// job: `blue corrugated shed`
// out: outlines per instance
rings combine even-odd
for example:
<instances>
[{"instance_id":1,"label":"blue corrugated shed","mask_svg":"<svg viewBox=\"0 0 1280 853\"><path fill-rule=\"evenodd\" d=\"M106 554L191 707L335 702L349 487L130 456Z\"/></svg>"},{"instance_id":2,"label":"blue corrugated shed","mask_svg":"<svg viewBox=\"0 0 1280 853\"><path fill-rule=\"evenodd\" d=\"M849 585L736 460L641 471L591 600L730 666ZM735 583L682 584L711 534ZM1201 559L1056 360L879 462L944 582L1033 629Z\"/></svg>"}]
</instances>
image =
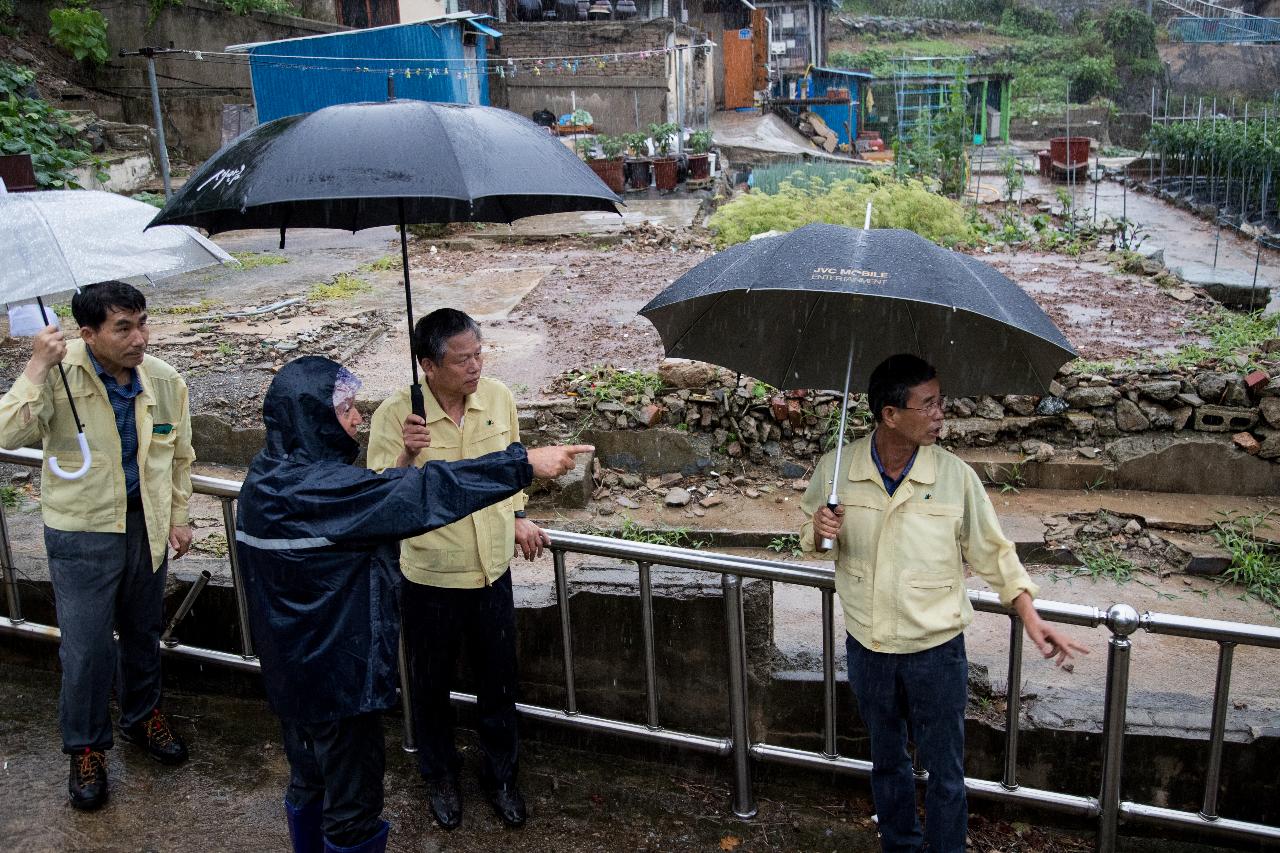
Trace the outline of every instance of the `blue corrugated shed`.
<instances>
[{"instance_id":1,"label":"blue corrugated shed","mask_svg":"<svg viewBox=\"0 0 1280 853\"><path fill-rule=\"evenodd\" d=\"M502 35L483 23L488 17L461 13L438 19L269 42L232 46L227 51L248 53L256 110L260 123L337 104L386 100L389 74L394 78L395 97L439 102L489 104L489 85L486 74L487 38Z\"/></svg>"},{"instance_id":2,"label":"blue corrugated shed","mask_svg":"<svg viewBox=\"0 0 1280 853\"><path fill-rule=\"evenodd\" d=\"M875 78L871 73L824 67L812 66L809 71L808 97L821 97L826 95L831 88L847 88L852 101L852 105L812 105L807 108L819 115L836 134L840 144L849 144L851 135L856 137L861 116L861 99L863 83Z\"/></svg>"}]
</instances>

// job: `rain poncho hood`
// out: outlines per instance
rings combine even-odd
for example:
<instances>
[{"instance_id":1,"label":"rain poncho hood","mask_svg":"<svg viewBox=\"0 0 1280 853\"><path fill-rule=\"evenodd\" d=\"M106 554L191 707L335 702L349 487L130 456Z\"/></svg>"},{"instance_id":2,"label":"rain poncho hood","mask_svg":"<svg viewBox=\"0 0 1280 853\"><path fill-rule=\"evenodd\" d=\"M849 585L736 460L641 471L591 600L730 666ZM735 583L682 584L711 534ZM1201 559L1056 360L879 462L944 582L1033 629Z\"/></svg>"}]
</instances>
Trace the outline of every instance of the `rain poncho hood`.
<instances>
[{"instance_id":1,"label":"rain poncho hood","mask_svg":"<svg viewBox=\"0 0 1280 853\"><path fill-rule=\"evenodd\" d=\"M397 562L399 541L448 524L510 496L530 483L533 473L521 444L475 459L374 472L351 465L359 444L345 432L334 409L334 392L341 366L325 358L306 357L287 364L274 379L263 403L267 445L253 460L238 502L236 545L249 605L252 636L261 661L265 687L271 706L283 718L300 722L321 722L389 708L396 700L399 572Z\"/></svg>"}]
</instances>

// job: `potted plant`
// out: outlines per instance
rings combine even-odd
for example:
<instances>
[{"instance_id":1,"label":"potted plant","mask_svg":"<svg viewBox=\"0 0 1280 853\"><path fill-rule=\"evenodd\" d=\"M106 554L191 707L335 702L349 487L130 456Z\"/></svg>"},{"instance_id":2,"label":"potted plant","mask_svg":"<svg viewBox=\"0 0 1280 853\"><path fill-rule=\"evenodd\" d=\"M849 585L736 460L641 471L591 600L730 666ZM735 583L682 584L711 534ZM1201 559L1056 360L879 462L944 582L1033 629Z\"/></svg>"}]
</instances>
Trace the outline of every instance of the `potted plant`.
<instances>
[{"instance_id":1,"label":"potted plant","mask_svg":"<svg viewBox=\"0 0 1280 853\"><path fill-rule=\"evenodd\" d=\"M646 191L652 183L652 162L649 156L648 136L641 132L628 133L623 137L632 156L626 159L624 168L628 189L640 191Z\"/></svg>"},{"instance_id":2,"label":"potted plant","mask_svg":"<svg viewBox=\"0 0 1280 853\"><path fill-rule=\"evenodd\" d=\"M649 134L653 141L657 155L653 162L655 177L655 184L660 191L671 191L677 186L677 160L669 155L673 138L679 129L675 123L664 123L649 125Z\"/></svg>"},{"instance_id":3,"label":"potted plant","mask_svg":"<svg viewBox=\"0 0 1280 853\"><path fill-rule=\"evenodd\" d=\"M622 153L628 147L623 137L601 135L596 140L603 155L599 158L592 158L587 161L591 168L613 192L620 194L625 191L625 179L624 175Z\"/></svg>"},{"instance_id":4,"label":"potted plant","mask_svg":"<svg viewBox=\"0 0 1280 853\"><path fill-rule=\"evenodd\" d=\"M700 130L691 134L688 141L690 152L688 157L689 179L696 181L708 179L710 175L709 153L712 141L712 132L708 130Z\"/></svg>"}]
</instances>

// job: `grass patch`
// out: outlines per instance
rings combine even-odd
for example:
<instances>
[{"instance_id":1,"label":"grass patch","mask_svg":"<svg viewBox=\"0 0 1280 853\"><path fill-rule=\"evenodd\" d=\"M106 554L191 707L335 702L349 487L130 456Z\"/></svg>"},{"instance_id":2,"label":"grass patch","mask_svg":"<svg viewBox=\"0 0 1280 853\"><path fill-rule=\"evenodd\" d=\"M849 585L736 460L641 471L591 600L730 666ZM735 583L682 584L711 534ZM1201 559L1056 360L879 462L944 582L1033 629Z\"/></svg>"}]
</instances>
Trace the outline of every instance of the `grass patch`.
<instances>
[{"instance_id":1,"label":"grass patch","mask_svg":"<svg viewBox=\"0 0 1280 853\"><path fill-rule=\"evenodd\" d=\"M597 530L596 534L641 543L696 549L704 547L708 542L692 536L688 528L647 529L629 517L624 517L622 526L618 531Z\"/></svg>"},{"instance_id":2,"label":"grass patch","mask_svg":"<svg viewBox=\"0 0 1280 853\"><path fill-rule=\"evenodd\" d=\"M1094 543L1078 551L1077 556L1083 565L1073 568L1072 574L1078 576L1086 576L1095 582L1099 580L1109 580L1121 585L1133 579L1136 569L1133 563L1113 546Z\"/></svg>"},{"instance_id":3,"label":"grass patch","mask_svg":"<svg viewBox=\"0 0 1280 853\"><path fill-rule=\"evenodd\" d=\"M772 538L768 545L766 546L768 550L779 554L785 554L794 557L799 557L804 555L800 545L799 535L791 535L776 537Z\"/></svg>"},{"instance_id":4,"label":"grass patch","mask_svg":"<svg viewBox=\"0 0 1280 853\"><path fill-rule=\"evenodd\" d=\"M347 299L372 290L372 286L362 278L348 273L337 274L331 281L314 285L308 293L307 298L314 301L321 301Z\"/></svg>"},{"instance_id":5,"label":"grass patch","mask_svg":"<svg viewBox=\"0 0 1280 853\"><path fill-rule=\"evenodd\" d=\"M1215 524L1213 535L1218 545L1231 553L1232 564L1225 574L1226 579L1243 587L1245 598L1256 598L1280 611L1280 554L1275 547L1260 540L1257 535L1260 530L1270 529L1274 511L1249 515L1223 514L1223 519Z\"/></svg>"},{"instance_id":6,"label":"grass patch","mask_svg":"<svg viewBox=\"0 0 1280 853\"><path fill-rule=\"evenodd\" d=\"M369 263L364 264L357 268L357 272L371 272L398 271L402 269L402 260L399 256L387 255Z\"/></svg>"},{"instance_id":7,"label":"grass patch","mask_svg":"<svg viewBox=\"0 0 1280 853\"><path fill-rule=\"evenodd\" d=\"M12 485L4 485L0 487L0 505L7 509L13 509L19 507L21 500L21 493L19 489Z\"/></svg>"},{"instance_id":8,"label":"grass patch","mask_svg":"<svg viewBox=\"0 0 1280 853\"><path fill-rule=\"evenodd\" d=\"M240 264L242 270L249 270L261 267L266 267L286 264L290 261L283 256L267 253L260 253L244 251L230 253Z\"/></svg>"},{"instance_id":9,"label":"grass patch","mask_svg":"<svg viewBox=\"0 0 1280 853\"><path fill-rule=\"evenodd\" d=\"M179 305L154 308L152 313L171 315L197 315L209 313L225 306L225 302L204 297L198 304L190 305Z\"/></svg>"},{"instance_id":10,"label":"grass patch","mask_svg":"<svg viewBox=\"0 0 1280 853\"><path fill-rule=\"evenodd\" d=\"M663 389L663 381L657 373L625 370L606 365L593 367L584 371L571 371L564 377L569 393L596 402L636 402L642 397L654 397Z\"/></svg>"}]
</instances>

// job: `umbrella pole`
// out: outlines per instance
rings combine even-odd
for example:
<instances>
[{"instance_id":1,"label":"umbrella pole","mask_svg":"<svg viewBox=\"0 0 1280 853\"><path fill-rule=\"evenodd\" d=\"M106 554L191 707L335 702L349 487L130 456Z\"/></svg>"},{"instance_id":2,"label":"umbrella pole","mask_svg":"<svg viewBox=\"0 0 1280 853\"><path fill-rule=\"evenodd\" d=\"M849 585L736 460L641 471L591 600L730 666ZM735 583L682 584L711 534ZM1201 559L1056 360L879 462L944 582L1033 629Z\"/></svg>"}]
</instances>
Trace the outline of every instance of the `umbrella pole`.
<instances>
[{"instance_id":1,"label":"umbrella pole","mask_svg":"<svg viewBox=\"0 0 1280 853\"><path fill-rule=\"evenodd\" d=\"M406 221L403 198L398 199L400 239L401 243L402 265L406 304L407 325L411 352L411 371L412 375L411 396L412 413L425 418L425 406L423 394L419 382L417 357L413 350L414 321L407 244Z\"/></svg>"},{"instance_id":2,"label":"umbrella pole","mask_svg":"<svg viewBox=\"0 0 1280 853\"><path fill-rule=\"evenodd\" d=\"M840 479L841 461L848 410L849 391L854 353L854 348L851 341L847 363L838 432L836 438L836 453L827 506L834 513L840 505L838 494L838 484ZM835 545L835 541L824 537L818 542L817 547L819 551L830 551Z\"/></svg>"},{"instance_id":3,"label":"umbrella pole","mask_svg":"<svg viewBox=\"0 0 1280 853\"><path fill-rule=\"evenodd\" d=\"M68 382L63 364L60 361L57 366L61 377L78 433L83 433L83 427L78 415L74 400L70 392ZM53 325L50 320L48 311L44 305L41 297L37 297L37 302L46 325Z\"/></svg>"}]
</instances>

